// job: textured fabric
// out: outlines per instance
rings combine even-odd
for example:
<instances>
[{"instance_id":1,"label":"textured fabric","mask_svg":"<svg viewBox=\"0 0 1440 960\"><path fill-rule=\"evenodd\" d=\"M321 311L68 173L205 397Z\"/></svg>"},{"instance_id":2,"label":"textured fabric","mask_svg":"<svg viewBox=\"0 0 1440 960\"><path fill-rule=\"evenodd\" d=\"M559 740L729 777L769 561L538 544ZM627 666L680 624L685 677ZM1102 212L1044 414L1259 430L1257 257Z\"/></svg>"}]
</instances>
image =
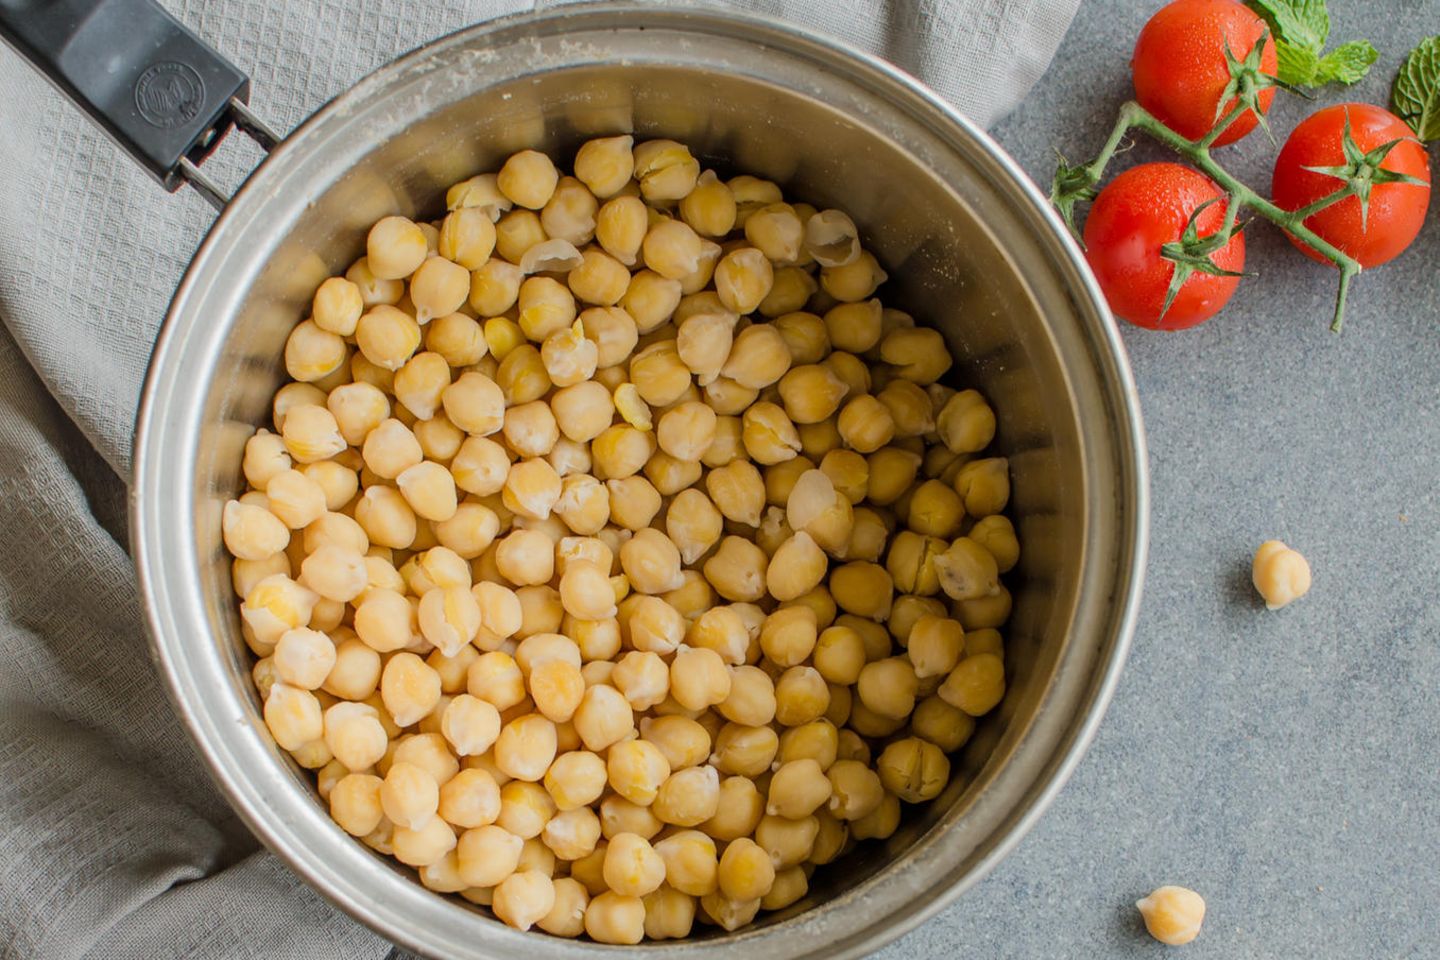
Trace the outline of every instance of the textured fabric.
<instances>
[{"instance_id":1,"label":"textured fabric","mask_svg":"<svg viewBox=\"0 0 1440 960\"><path fill-rule=\"evenodd\" d=\"M193 192L167 196L17 58L0 49L0 545L0 895L0 959L172 957L383 958L390 945L333 910L255 843L205 776L150 664L125 537L125 489L137 398L149 352L173 289L213 215ZM399 53L468 23L533 6L524 1L403 3L395 0L183 0L168 7L253 77L253 107L279 129L289 129L324 102ZM1045 69L1079 0L750 0L745 6L826 32L887 57L926 80L979 122L989 124L1013 107ZM221 182L235 184L259 155L229 146L206 167Z\"/></svg>"}]
</instances>

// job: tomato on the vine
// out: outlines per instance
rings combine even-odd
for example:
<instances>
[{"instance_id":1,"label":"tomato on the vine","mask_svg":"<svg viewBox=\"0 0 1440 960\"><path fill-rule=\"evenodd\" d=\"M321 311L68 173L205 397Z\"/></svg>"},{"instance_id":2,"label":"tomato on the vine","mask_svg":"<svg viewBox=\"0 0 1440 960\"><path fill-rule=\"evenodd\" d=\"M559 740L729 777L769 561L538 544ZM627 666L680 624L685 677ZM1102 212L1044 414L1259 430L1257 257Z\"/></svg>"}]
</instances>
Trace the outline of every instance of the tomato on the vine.
<instances>
[{"instance_id":1,"label":"tomato on the vine","mask_svg":"<svg viewBox=\"0 0 1440 960\"><path fill-rule=\"evenodd\" d=\"M1258 62L1259 73L1273 77L1277 70L1276 44L1261 18L1237 0L1175 0L1155 13L1140 32L1131 61L1137 102L1173 130L1191 140L1203 138L1238 102L1233 89L1222 109L1219 102L1231 84L1232 74L1226 55L1227 47L1234 59L1243 63L1264 34L1265 40ZM1258 121L1253 109L1236 118L1214 141L1214 147L1234 142L1254 129ZM1272 85L1253 91L1260 112L1267 111L1276 91Z\"/></svg>"},{"instance_id":2,"label":"tomato on the vine","mask_svg":"<svg viewBox=\"0 0 1440 960\"><path fill-rule=\"evenodd\" d=\"M1343 188L1353 172L1369 200L1364 204L1360 196L1349 196L1305 218L1304 226L1367 268L1388 262L1410 245L1423 225L1430 194L1430 173L1427 153L1406 123L1385 109L1370 104L1354 103L1328 106L1311 115L1294 129L1276 158L1272 186L1274 204L1290 212L1301 209ZM1330 262L1292 234L1291 242L1316 261ZM1346 118L1354 147L1349 157L1345 148ZM1414 178L1422 183L1396 182L1393 174ZM1381 147L1393 143L1392 147L1375 163ZM1315 168L1329 168L1330 172L1318 172Z\"/></svg>"},{"instance_id":3,"label":"tomato on the vine","mask_svg":"<svg viewBox=\"0 0 1440 960\"><path fill-rule=\"evenodd\" d=\"M1147 163L1127 170L1108 184L1094 201L1084 227L1086 257L1114 312L1134 324L1153 329L1179 330L1199 324L1221 310L1239 283L1239 275L1217 275L1186 267L1162 255L1165 245L1181 243L1194 217L1194 233L1201 242L1225 226L1226 196L1211 180L1195 170L1175 163ZM1212 269L1235 274L1243 270L1245 247L1243 235L1236 232L1221 246L1204 257ZM1188 272L1167 308L1166 301L1177 269Z\"/></svg>"}]
</instances>

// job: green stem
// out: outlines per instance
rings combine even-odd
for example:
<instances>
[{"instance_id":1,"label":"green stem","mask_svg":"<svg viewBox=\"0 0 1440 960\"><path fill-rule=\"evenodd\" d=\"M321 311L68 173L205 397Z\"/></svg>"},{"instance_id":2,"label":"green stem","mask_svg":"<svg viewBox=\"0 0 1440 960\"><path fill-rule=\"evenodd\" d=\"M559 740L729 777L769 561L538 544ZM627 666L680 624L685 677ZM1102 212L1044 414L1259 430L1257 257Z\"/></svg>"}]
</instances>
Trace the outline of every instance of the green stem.
<instances>
[{"instance_id":1,"label":"green stem","mask_svg":"<svg viewBox=\"0 0 1440 960\"><path fill-rule=\"evenodd\" d=\"M1354 194L1352 189L1348 184L1327 195L1293 212L1294 216L1301 221L1305 220L1324 209Z\"/></svg>"},{"instance_id":2,"label":"green stem","mask_svg":"<svg viewBox=\"0 0 1440 960\"><path fill-rule=\"evenodd\" d=\"M1218 121L1206 135L1194 144L1196 148L1208 151L1218 137L1224 133L1233 122L1250 109L1246 104L1237 104L1228 114Z\"/></svg>"},{"instance_id":3,"label":"green stem","mask_svg":"<svg viewBox=\"0 0 1440 960\"><path fill-rule=\"evenodd\" d=\"M1307 227L1303 221L1318 211L1353 194L1349 185L1297 211L1283 210L1230 174L1211 157L1209 147L1218 135L1244 109L1237 107L1199 141L1192 141L1175 132L1133 100L1121 106L1117 121L1102 151L1085 169L1097 184L1102 178L1106 167L1130 130L1138 128L1186 158L1219 185L1230 197L1227 220L1236 214L1241 206L1248 207L1303 242L1337 267L1341 275L1332 329L1338 332L1343 324L1343 312L1350 282L1361 270L1360 264Z\"/></svg>"}]
</instances>

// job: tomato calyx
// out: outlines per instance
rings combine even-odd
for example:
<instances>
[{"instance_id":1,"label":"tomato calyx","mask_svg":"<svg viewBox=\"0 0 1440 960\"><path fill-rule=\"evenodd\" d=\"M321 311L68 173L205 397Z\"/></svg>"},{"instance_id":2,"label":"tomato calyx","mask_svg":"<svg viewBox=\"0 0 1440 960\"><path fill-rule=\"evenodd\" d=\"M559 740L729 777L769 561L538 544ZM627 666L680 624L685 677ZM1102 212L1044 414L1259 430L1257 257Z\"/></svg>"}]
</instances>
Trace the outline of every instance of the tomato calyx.
<instances>
[{"instance_id":1,"label":"tomato calyx","mask_svg":"<svg viewBox=\"0 0 1440 960\"><path fill-rule=\"evenodd\" d=\"M1063 154L1056 150L1057 166L1053 179L1049 199L1076 240L1083 244L1083 240L1074 218L1076 203L1089 203L1096 198L1099 178L1091 165L1070 164Z\"/></svg>"},{"instance_id":2,"label":"tomato calyx","mask_svg":"<svg viewBox=\"0 0 1440 960\"><path fill-rule=\"evenodd\" d=\"M1262 71L1261 58L1271 32L1266 28L1243 59L1237 58L1226 40L1223 52L1230 77L1216 104L1215 124L1211 132L1199 142L1207 147L1238 118L1248 112L1253 114L1258 124L1273 144L1275 139L1260 103L1261 90L1279 88L1306 98L1313 99L1296 87ZM1226 107L1233 99L1236 105L1227 112Z\"/></svg>"},{"instance_id":3,"label":"tomato calyx","mask_svg":"<svg viewBox=\"0 0 1440 960\"><path fill-rule=\"evenodd\" d=\"M1356 196L1360 205L1362 230L1367 229L1369 203L1373 186L1381 184L1396 183L1425 185L1426 181L1407 174L1382 168L1382 164L1390 152L1400 144L1408 141L1421 143L1416 137L1401 137L1382 144L1367 152L1361 149L1353 137L1349 109L1344 112L1342 147L1345 163L1334 166L1303 166L1304 170L1340 180L1343 185L1335 191L1296 212L1297 218L1304 220L1321 210L1350 196Z\"/></svg>"},{"instance_id":4,"label":"tomato calyx","mask_svg":"<svg viewBox=\"0 0 1440 960\"><path fill-rule=\"evenodd\" d=\"M1212 258L1215 253L1225 248L1236 234L1241 233L1246 224L1236 222L1239 205L1234 197L1228 198L1225 220L1219 229L1203 237L1199 236L1198 219L1205 210L1223 198L1215 197L1197 206L1190 215L1180 239L1163 244L1159 256L1174 263L1173 273L1159 316L1164 317L1184 284L1196 273L1227 277L1246 276L1244 272L1228 270L1217 265Z\"/></svg>"}]
</instances>

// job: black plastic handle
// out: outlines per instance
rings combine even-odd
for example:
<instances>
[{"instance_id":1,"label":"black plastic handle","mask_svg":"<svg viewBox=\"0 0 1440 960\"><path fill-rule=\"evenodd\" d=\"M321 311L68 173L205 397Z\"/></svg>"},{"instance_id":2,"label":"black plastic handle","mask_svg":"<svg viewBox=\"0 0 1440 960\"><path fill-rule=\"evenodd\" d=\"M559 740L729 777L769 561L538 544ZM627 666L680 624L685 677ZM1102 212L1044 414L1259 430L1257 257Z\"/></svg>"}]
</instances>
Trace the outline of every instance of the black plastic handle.
<instances>
[{"instance_id":1,"label":"black plastic handle","mask_svg":"<svg viewBox=\"0 0 1440 960\"><path fill-rule=\"evenodd\" d=\"M0 36L83 110L166 189L174 191L198 166L232 126L232 102L248 101L249 78L152 0L0 0Z\"/></svg>"}]
</instances>

